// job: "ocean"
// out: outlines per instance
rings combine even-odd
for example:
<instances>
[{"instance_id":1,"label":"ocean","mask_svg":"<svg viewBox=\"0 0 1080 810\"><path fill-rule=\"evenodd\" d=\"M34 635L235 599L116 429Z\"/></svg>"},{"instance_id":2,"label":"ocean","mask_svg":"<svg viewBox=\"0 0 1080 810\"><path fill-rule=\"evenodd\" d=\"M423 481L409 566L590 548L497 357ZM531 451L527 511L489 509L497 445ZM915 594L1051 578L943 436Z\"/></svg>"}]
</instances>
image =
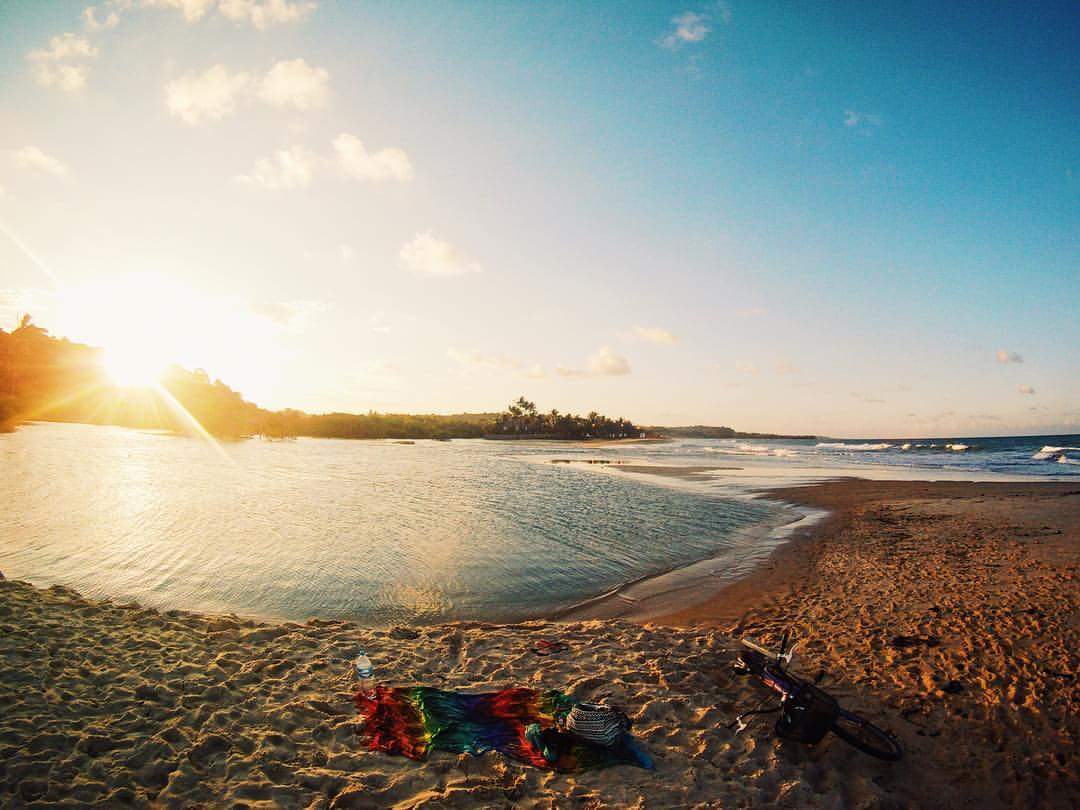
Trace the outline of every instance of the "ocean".
<instances>
[{"instance_id":1,"label":"ocean","mask_svg":"<svg viewBox=\"0 0 1080 810\"><path fill-rule=\"evenodd\" d=\"M89 596L135 601L163 609L177 608L291 620L332 616L380 625L466 620L512 621L553 614L626 583L708 559L732 579L747 571L783 538L783 528L802 515L783 505L750 497L758 489L843 475L924 478L1058 478L1080 474L1080 436L995 439L816 441L680 440L667 443L593 447L475 440L398 442L301 439L281 442L249 441L224 444L219 451L196 439L120 428L40 423L0 436L0 572L44 586L63 583ZM625 463L719 467L693 481L619 472Z\"/></svg>"}]
</instances>

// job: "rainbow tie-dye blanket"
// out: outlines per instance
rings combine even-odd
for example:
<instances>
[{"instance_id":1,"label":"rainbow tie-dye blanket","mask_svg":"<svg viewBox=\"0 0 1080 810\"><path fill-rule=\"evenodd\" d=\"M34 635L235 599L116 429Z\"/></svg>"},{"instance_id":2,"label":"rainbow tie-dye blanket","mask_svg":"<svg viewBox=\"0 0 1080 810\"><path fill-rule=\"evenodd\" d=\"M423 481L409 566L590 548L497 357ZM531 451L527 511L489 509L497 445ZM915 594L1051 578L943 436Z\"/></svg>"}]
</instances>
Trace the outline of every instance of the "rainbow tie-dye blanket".
<instances>
[{"instance_id":1,"label":"rainbow tie-dye blanket","mask_svg":"<svg viewBox=\"0 0 1080 810\"><path fill-rule=\"evenodd\" d=\"M378 687L373 697L358 691L354 700L364 722L358 733L371 749L423 761L431 750L481 755L490 750L496 750L511 758L543 769L572 772L625 764L652 769L653 763L628 734L613 747L602 747L555 729L555 715L567 713L575 701L560 692L515 688L484 694L468 694L425 687Z\"/></svg>"}]
</instances>

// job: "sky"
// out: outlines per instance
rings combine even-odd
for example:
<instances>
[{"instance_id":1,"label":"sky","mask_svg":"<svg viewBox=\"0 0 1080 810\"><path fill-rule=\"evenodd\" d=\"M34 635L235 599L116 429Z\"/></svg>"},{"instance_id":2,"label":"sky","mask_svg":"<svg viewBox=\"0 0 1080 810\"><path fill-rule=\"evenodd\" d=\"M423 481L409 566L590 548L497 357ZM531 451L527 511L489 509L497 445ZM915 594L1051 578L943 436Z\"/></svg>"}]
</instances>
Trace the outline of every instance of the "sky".
<instances>
[{"instance_id":1,"label":"sky","mask_svg":"<svg viewBox=\"0 0 1080 810\"><path fill-rule=\"evenodd\" d=\"M746 430L850 436L969 436L1080 431L1080 19L1074 4L808 3L373 3L290 0L102 0L96 3L0 0L0 326L10 329L25 311L53 333L98 345L130 364L199 366L264 407L326 411L491 412L523 393L544 410L598 411L648 424L723 424Z\"/></svg>"}]
</instances>

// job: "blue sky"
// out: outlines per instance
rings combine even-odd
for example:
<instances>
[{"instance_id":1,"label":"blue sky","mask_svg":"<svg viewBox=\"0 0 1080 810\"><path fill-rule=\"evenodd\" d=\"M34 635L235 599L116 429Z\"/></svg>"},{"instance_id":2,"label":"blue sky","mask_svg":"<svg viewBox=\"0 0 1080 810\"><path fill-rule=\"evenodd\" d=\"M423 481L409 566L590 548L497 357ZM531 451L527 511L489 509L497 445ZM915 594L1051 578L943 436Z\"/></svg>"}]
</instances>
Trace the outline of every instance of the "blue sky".
<instances>
[{"instance_id":1,"label":"blue sky","mask_svg":"<svg viewBox=\"0 0 1080 810\"><path fill-rule=\"evenodd\" d=\"M963 435L1080 429L1080 74L1075 7L1070 5L715 3L700 4L318 3L240 0L132 0L98 4L88 27L82 3L0 3L0 222L56 274L55 284L10 240L0 244L0 317L31 309L53 330L121 352L135 329L141 353L208 369L263 405L321 410L490 411L522 392L549 409L601 410L652 423L723 423L746 429L858 435Z\"/></svg>"}]
</instances>

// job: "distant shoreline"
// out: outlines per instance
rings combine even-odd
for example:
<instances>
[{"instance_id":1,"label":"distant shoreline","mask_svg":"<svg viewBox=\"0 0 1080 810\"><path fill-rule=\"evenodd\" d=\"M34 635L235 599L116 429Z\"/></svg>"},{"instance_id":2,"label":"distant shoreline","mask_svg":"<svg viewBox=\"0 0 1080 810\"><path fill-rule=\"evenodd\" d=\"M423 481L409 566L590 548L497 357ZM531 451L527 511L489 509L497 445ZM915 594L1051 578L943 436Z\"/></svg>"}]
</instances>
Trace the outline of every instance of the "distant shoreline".
<instances>
[{"instance_id":1,"label":"distant shoreline","mask_svg":"<svg viewBox=\"0 0 1080 810\"><path fill-rule=\"evenodd\" d=\"M560 445L583 446L617 446L671 443L672 439L668 437L625 438L615 439L591 438L577 439L553 437L498 435L485 435L482 439L491 441L536 444L545 446Z\"/></svg>"}]
</instances>

